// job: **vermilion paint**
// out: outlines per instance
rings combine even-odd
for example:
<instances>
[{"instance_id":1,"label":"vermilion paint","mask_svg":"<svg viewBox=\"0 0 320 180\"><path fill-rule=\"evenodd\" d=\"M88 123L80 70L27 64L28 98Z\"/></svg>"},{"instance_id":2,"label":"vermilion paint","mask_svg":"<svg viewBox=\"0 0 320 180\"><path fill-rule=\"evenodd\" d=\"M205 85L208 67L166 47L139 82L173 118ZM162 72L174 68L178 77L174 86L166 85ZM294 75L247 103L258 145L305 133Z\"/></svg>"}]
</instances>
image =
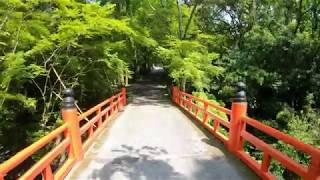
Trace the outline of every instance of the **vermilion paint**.
<instances>
[{"instance_id":1,"label":"vermilion paint","mask_svg":"<svg viewBox=\"0 0 320 180\"><path fill-rule=\"evenodd\" d=\"M115 95L78 116L76 108L68 109L62 109L61 113L65 123L61 126L28 147L19 152L14 156L0 165L0 180L3 180L7 173L11 171L42 148L50 143L63 133L65 138L59 144L54 147L20 177L18 179L27 180L33 179L40 174L42 175L43 179L48 180L56 179L59 180L64 178L76 163L82 160L85 153L93 142L96 137L100 134L107 125L111 118L113 118L118 111L119 107L126 105L126 92L125 88L122 88L120 93ZM54 173L53 173L50 165L52 161L65 151L66 149L68 153L68 158L64 164ZM95 112L95 116L87 122L80 128L80 121L86 118ZM89 137L83 142L80 136L83 134L89 130ZM96 122L97 126L97 130L92 130ZM101 107L105 107L103 111Z\"/></svg>"},{"instance_id":2,"label":"vermilion paint","mask_svg":"<svg viewBox=\"0 0 320 180\"><path fill-rule=\"evenodd\" d=\"M272 180L277 178L271 174L269 170L270 163L272 159L277 161L285 167L306 180L320 180L320 150L317 148L302 142L297 139L264 124L254 119L250 118L246 115L247 109L247 102L233 102L231 110L209 102L181 91L177 87L173 87L173 99L175 103L197 120L212 134L224 143L230 152L236 155L258 175L263 179ZM302 165L257 137L246 131L246 126L251 126L278 140L290 145L295 149L303 152L311 156L311 162L308 167ZM255 160L243 151L243 144L244 140L249 142L263 152L263 158L261 163ZM223 120L217 115L208 111L208 107L212 107L219 111L231 116L230 121ZM229 129L229 136L227 137L218 132L221 125ZM202 120L196 115L198 114L190 111L195 108L197 113L198 111L202 112L204 116ZM213 119L214 123L213 127L207 123L207 118ZM204 103L204 108L200 107L197 103Z\"/></svg>"}]
</instances>

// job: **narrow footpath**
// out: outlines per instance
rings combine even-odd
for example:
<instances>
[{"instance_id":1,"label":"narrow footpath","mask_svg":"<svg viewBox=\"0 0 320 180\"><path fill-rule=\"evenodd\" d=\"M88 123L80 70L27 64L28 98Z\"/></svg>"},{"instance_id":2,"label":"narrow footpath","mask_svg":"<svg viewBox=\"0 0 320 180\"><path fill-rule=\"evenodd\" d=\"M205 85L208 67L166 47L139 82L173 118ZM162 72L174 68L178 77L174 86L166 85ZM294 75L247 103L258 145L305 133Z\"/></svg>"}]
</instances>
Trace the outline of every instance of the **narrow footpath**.
<instances>
[{"instance_id":1,"label":"narrow footpath","mask_svg":"<svg viewBox=\"0 0 320 180\"><path fill-rule=\"evenodd\" d=\"M165 180L169 179L186 180L243 180L258 179L256 175L241 162L232 155L228 153L222 143L215 139L200 128L187 116L178 108L172 105L166 87L158 82L161 77L161 70L157 70L149 80L142 80L132 85L128 88L129 100L129 104L121 114L113 122L97 140L96 144L90 149L83 161L79 163L66 179L100 179L106 180L110 179L117 180L127 179L138 180Z\"/></svg>"}]
</instances>

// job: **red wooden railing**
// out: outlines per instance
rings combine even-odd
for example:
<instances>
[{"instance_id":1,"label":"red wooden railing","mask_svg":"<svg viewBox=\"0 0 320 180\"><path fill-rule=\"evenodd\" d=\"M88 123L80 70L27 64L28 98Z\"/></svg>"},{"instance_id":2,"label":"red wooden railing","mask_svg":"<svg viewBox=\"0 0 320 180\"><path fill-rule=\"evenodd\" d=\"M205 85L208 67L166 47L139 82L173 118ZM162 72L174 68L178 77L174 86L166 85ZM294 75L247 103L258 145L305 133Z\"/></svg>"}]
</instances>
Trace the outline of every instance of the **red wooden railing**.
<instances>
[{"instance_id":1,"label":"red wooden railing","mask_svg":"<svg viewBox=\"0 0 320 180\"><path fill-rule=\"evenodd\" d=\"M304 179L309 180L320 180L320 150L310 145L304 143L290 136L247 116L247 104L245 101L244 92L240 89L232 105L231 110L210 102L180 91L177 87L173 87L172 100L189 113L196 119L210 132L227 146L228 150L236 155L250 167L263 179L277 179L269 171L271 159L278 161L283 166L295 173ZM0 180L4 180L6 175L23 163L27 159L31 157L58 138L63 137L61 141L57 144L29 169L28 169L17 179L33 179L39 176L46 180L57 179L63 179L75 164L83 159L85 153L92 144L97 136L101 133L108 123L126 103L126 92L124 87L121 92L108 99L92 108L86 112L78 115L74 103L73 93L70 90L66 91L62 111L62 117L65 123L38 141L31 145L0 165ZM246 125L258 130L291 146L295 149L311 156L311 163L307 166L303 165L278 150L271 145L265 142L247 131ZM262 162L257 161L243 150L245 140L250 143L263 152L263 157ZM52 166L52 162L63 153L67 153L67 158L62 165L53 172Z\"/></svg>"},{"instance_id":2,"label":"red wooden railing","mask_svg":"<svg viewBox=\"0 0 320 180\"><path fill-rule=\"evenodd\" d=\"M26 170L23 174L15 178L23 180L28 180L33 179L39 176L46 180L59 179L57 180L63 179L75 164L77 162L82 160L85 153L91 145L96 137L101 133L108 124L108 123L126 104L126 91L123 87L121 92L113 96L92 108L86 112L79 115L74 105L73 91L68 88L65 92L65 97L61 113L65 123L50 133L15 155L0 165L0 180L6 179L6 175L12 171L33 155L43 149L46 145L53 144L57 138L62 137L64 138L48 152L29 169ZM67 153L67 158L62 165L53 172L52 163L58 156L64 153Z\"/></svg>"},{"instance_id":3,"label":"red wooden railing","mask_svg":"<svg viewBox=\"0 0 320 180\"><path fill-rule=\"evenodd\" d=\"M251 118L246 115L247 109L247 104L245 100L245 94L241 86L233 102L231 110L209 102L181 91L177 87L173 87L172 92L172 101L182 108L197 120L212 134L224 143L229 151L237 156L259 176L263 179L277 179L269 170L270 163L272 159L280 163L284 167L306 180L320 180L320 150L317 148L302 142L297 139L264 124L256 120ZM257 137L251 133L247 131L246 126L250 126L284 143L292 146L295 150L306 153L311 157L311 161L308 166L301 164L282 152ZM263 157L262 162L256 160L243 150L245 140L263 152Z\"/></svg>"}]
</instances>

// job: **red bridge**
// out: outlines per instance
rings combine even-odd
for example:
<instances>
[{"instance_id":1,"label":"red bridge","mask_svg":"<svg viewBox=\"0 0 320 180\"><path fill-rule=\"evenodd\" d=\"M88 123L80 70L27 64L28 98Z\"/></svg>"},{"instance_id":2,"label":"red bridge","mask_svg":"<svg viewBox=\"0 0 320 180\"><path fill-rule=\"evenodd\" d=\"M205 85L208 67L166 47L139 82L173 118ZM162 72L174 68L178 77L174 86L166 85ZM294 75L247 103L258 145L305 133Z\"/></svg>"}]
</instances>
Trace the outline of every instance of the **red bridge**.
<instances>
[{"instance_id":1,"label":"red bridge","mask_svg":"<svg viewBox=\"0 0 320 180\"><path fill-rule=\"evenodd\" d=\"M139 94L139 84L132 90L137 92L132 101L127 108L126 92L124 88L118 93L84 113L79 114L76 109L72 89L66 89L61 114L65 123L38 141L23 150L0 165L0 180L4 180L26 160L36 154L43 152L44 147L51 145L49 150L42 154L40 159L24 172L18 173L17 179L44 179L48 180L55 179L260 179L276 179L269 170L271 160L276 161L284 167L306 180L320 180L320 150L273 128L263 124L247 115L247 106L243 83L238 85L238 91L234 97L231 109L225 108L181 91L176 87L172 87L172 103L166 100L164 87L159 85L146 84L142 86L150 86L150 91ZM296 150L308 154L311 158L309 165L303 165L252 134L249 129L255 129L284 143L291 146ZM244 151L245 141L263 152L263 160L257 160ZM52 164L63 156L63 162L57 167ZM63 140L56 144L56 139L62 137Z\"/></svg>"}]
</instances>

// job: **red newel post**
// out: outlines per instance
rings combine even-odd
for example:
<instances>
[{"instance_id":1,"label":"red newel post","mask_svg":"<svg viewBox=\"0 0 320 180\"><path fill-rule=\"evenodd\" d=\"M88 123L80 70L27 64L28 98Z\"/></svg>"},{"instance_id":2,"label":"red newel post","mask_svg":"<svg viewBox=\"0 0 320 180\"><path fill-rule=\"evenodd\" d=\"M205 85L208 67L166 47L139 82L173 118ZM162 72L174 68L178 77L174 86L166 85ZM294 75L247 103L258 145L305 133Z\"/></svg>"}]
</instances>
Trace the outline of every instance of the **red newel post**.
<instances>
[{"instance_id":1,"label":"red newel post","mask_svg":"<svg viewBox=\"0 0 320 180\"><path fill-rule=\"evenodd\" d=\"M175 88L172 84L171 87L171 99L174 104L175 94Z\"/></svg>"},{"instance_id":2,"label":"red newel post","mask_svg":"<svg viewBox=\"0 0 320 180\"><path fill-rule=\"evenodd\" d=\"M72 151L71 156L77 160L82 160L84 156L84 152L82 144L80 129L77 112L77 110L75 106L74 93L72 89L66 89L62 92L64 93L64 97L61 111L63 120L67 123L68 129L68 133L67 133L70 138L70 143Z\"/></svg>"},{"instance_id":3,"label":"red newel post","mask_svg":"<svg viewBox=\"0 0 320 180\"><path fill-rule=\"evenodd\" d=\"M126 89L124 86L121 90L121 93L123 97L123 101L122 104L124 107L127 103L126 94Z\"/></svg>"},{"instance_id":4,"label":"red newel post","mask_svg":"<svg viewBox=\"0 0 320 180\"><path fill-rule=\"evenodd\" d=\"M172 86L172 96L171 96L173 104L174 103L176 103L177 87L176 86Z\"/></svg>"},{"instance_id":5,"label":"red newel post","mask_svg":"<svg viewBox=\"0 0 320 180\"><path fill-rule=\"evenodd\" d=\"M243 141L240 135L241 132L244 127L244 124L241 119L243 115L246 115L247 111L247 103L245 89L245 84L240 82L236 84L237 91L233 99L231 110L231 118L229 136L228 147L229 151L235 153L243 148Z\"/></svg>"}]
</instances>

